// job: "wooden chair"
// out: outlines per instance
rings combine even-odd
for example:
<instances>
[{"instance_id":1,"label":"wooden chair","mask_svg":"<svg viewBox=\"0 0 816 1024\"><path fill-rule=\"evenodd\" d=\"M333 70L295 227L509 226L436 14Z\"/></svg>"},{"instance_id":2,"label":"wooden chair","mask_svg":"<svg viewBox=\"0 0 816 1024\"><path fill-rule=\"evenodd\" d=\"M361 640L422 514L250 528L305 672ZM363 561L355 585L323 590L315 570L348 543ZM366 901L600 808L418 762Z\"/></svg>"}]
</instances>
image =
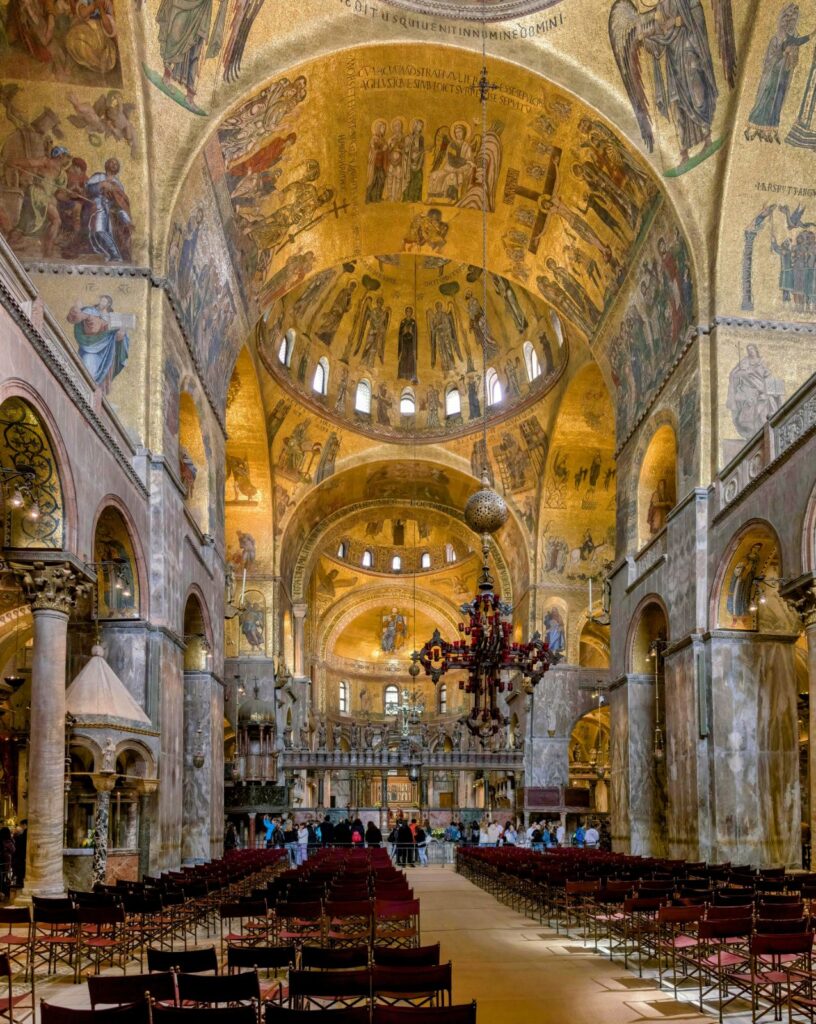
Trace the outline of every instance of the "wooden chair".
<instances>
[{"instance_id":1,"label":"wooden chair","mask_svg":"<svg viewBox=\"0 0 816 1024\"><path fill-rule=\"evenodd\" d=\"M93 1010L89 1009L76 1009L50 1004L43 1001L40 1005L40 1024L105 1024L109 1021L119 1024L149 1024L149 1011L147 1002L138 1003L114 1009Z\"/></svg>"},{"instance_id":2,"label":"wooden chair","mask_svg":"<svg viewBox=\"0 0 816 1024\"><path fill-rule=\"evenodd\" d=\"M437 1007L452 1004L452 966L450 961L444 965L395 967L375 966L372 970L372 998L375 1005L387 1005L391 1006L405 1004L416 1007Z\"/></svg>"},{"instance_id":3,"label":"wooden chair","mask_svg":"<svg viewBox=\"0 0 816 1024\"><path fill-rule=\"evenodd\" d=\"M469 1004L460 1004L443 1007L417 1008L381 1006L375 1006L373 1010L372 1024L476 1024L476 1013L477 1005L474 1001Z\"/></svg>"}]
</instances>

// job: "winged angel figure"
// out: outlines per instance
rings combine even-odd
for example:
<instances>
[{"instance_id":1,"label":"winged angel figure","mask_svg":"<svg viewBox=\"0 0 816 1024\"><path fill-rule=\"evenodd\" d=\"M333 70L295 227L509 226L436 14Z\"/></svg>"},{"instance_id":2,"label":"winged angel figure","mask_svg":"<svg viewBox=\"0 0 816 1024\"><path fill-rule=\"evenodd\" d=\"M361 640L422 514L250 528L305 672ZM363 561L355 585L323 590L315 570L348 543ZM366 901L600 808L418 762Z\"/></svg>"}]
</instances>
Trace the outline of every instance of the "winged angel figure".
<instances>
[{"instance_id":1,"label":"winged angel figure","mask_svg":"<svg viewBox=\"0 0 816 1024\"><path fill-rule=\"evenodd\" d=\"M680 151L681 165L685 165L693 148L702 143L701 155L709 148L719 92L716 82L705 15L701 0L658 0L653 8L641 14L635 0L614 0L609 16L609 36L618 67L640 127L642 138L651 153L654 147L653 115L646 92L641 61L651 57L653 77L653 105L659 114L674 125ZM724 74L730 89L735 87L737 63L731 0L710 0L713 9L716 35Z\"/></svg>"}]
</instances>

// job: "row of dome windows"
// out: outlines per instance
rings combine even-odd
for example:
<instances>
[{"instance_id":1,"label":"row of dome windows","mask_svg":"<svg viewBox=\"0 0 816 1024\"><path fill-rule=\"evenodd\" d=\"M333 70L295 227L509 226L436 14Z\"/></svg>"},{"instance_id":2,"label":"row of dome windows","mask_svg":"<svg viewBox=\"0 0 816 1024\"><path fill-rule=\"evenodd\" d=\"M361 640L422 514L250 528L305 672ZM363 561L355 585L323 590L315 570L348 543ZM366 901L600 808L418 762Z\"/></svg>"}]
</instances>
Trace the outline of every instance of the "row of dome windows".
<instances>
[{"instance_id":1,"label":"row of dome windows","mask_svg":"<svg viewBox=\"0 0 816 1024\"><path fill-rule=\"evenodd\" d=\"M374 568L374 555L371 549L366 548L362 553L361 562L361 568ZM450 565L456 562L456 552L452 543L446 543L445 548L445 562ZM433 566L430 552L426 551L421 554L420 565L421 569L429 569ZM337 557L345 560L348 556L348 542L342 541L339 545L337 551ZM391 571L400 572L402 568L402 560L400 555L394 555L391 560Z\"/></svg>"},{"instance_id":2,"label":"row of dome windows","mask_svg":"<svg viewBox=\"0 0 816 1024\"><path fill-rule=\"evenodd\" d=\"M383 695L383 712L388 715L396 715L400 699L398 686L391 684L386 686ZM349 682L341 681L338 688L338 709L341 714L348 714L350 710L350 697ZM447 684L441 683L437 692L437 709L439 714L445 714L447 710Z\"/></svg>"},{"instance_id":3,"label":"row of dome windows","mask_svg":"<svg viewBox=\"0 0 816 1024\"><path fill-rule=\"evenodd\" d=\"M487 403L489 407L500 404L504 397L502 385L497 372L494 368L489 367L486 372L486 383ZM364 415L371 415L372 390L370 382L365 378L358 381L355 397L355 410ZM324 396L328 394L329 372L328 359L324 356L319 359L315 369L311 389L316 393ZM541 376L541 368L538 356L531 342L527 341L523 346L525 364L528 378L530 383ZM445 413L448 418L460 415L462 407L460 390L454 383L445 388ZM290 330L283 335L279 348L278 357L281 364L288 367L291 365L295 336L294 331ZM400 414L411 417L416 411L416 399L414 391L410 386L402 390L400 398Z\"/></svg>"}]
</instances>

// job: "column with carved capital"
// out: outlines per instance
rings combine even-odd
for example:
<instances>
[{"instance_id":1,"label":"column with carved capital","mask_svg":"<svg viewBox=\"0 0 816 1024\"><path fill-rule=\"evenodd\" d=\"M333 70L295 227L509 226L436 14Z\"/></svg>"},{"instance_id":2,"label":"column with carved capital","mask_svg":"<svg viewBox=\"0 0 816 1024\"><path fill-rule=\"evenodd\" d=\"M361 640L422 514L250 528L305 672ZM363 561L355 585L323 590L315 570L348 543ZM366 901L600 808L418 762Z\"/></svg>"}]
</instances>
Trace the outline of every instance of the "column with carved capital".
<instances>
[{"instance_id":1,"label":"column with carved capital","mask_svg":"<svg viewBox=\"0 0 816 1024\"><path fill-rule=\"evenodd\" d=\"M41 896L55 896L63 893L63 801L65 766L66 666L68 618L83 584L69 563L52 565L36 562L29 566L19 565L14 566L33 617L33 649L30 714L30 739L28 763L28 837L25 894Z\"/></svg>"},{"instance_id":2,"label":"column with carved capital","mask_svg":"<svg viewBox=\"0 0 816 1024\"><path fill-rule=\"evenodd\" d=\"M782 596L800 617L807 641L809 693L808 756L809 816L811 854L811 866L814 862L813 851L816 835L816 574L810 573L793 581L782 588Z\"/></svg>"},{"instance_id":3,"label":"column with carved capital","mask_svg":"<svg viewBox=\"0 0 816 1024\"><path fill-rule=\"evenodd\" d=\"M93 774L92 779L97 793L93 837L93 883L105 883L109 840L110 800L111 791L115 786L117 775L112 771L105 771Z\"/></svg>"}]
</instances>

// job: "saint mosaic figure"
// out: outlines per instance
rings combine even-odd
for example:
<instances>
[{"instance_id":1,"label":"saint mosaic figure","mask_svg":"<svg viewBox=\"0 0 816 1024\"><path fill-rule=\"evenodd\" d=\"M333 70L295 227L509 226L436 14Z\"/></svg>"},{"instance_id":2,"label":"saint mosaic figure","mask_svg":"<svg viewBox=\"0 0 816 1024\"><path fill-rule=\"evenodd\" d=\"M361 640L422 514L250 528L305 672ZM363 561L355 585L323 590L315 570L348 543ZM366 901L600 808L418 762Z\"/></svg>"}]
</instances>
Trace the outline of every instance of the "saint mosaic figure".
<instances>
[{"instance_id":1,"label":"saint mosaic figure","mask_svg":"<svg viewBox=\"0 0 816 1024\"><path fill-rule=\"evenodd\" d=\"M74 337L78 347L80 358L96 384L106 393L111 383L127 364L130 342L127 328L135 327L135 316L114 313L112 297L102 294L94 305L73 305L65 319L74 326Z\"/></svg>"},{"instance_id":2,"label":"saint mosaic figure","mask_svg":"<svg viewBox=\"0 0 816 1024\"><path fill-rule=\"evenodd\" d=\"M412 306L405 306L405 314L400 323L398 334L398 362L397 375L399 379L415 382L417 378L417 323Z\"/></svg>"},{"instance_id":3,"label":"saint mosaic figure","mask_svg":"<svg viewBox=\"0 0 816 1024\"><path fill-rule=\"evenodd\" d=\"M811 35L797 35L800 12L799 3L786 3L778 17L777 29L768 44L754 106L749 115L745 136L746 140L759 139L766 142L780 142L779 129L781 116L793 76L799 61L801 47L810 41Z\"/></svg>"}]
</instances>

